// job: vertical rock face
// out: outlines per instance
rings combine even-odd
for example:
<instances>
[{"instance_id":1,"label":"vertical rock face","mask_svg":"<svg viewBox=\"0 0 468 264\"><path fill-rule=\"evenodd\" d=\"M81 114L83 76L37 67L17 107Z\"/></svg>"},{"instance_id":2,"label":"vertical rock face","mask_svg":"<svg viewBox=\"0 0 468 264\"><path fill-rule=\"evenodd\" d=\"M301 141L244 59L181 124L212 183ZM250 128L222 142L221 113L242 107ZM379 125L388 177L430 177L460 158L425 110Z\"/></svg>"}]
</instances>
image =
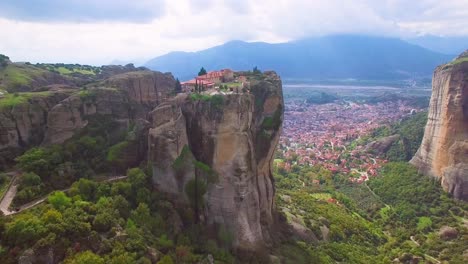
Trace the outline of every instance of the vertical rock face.
<instances>
[{"instance_id":1,"label":"vertical rock face","mask_svg":"<svg viewBox=\"0 0 468 264\"><path fill-rule=\"evenodd\" d=\"M47 96L41 96L30 98L27 103L17 105L13 107L7 107L0 109L0 169L4 163L5 164L10 163L18 153L19 149L34 146L40 144L42 141L46 132L47 120L47 114L55 105L68 96L68 94L58 92Z\"/></svg>"},{"instance_id":2,"label":"vertical rock face","mask_svg":"<svg viewBox=\"0 0 468 264\"><path fill-rule=\"evenodd\" d=\"M271 71L251 82L251 93L238 93L214 95L204 99L197 99L181 95L169 104L159 106L152 114L153 127L149 133L149 159L153 165L153 179L160 189L191 199L185 192L187 183L199 174L199 180L207 181L207 191L203 198L204 204L203 217L207 223L226 228L234 237L234 244L237 248L251 250L266 244L270 241L269 230L273 222L272 211L273 207L274 185L271 170L271 165L274 151L279 139L284 110L281 82L278 76ZM215 174L214 180L206 179L198 172L199 168L193 163L204 164ZM192 158L192 162L183 162Z\"/></svg>"},{"instance_id":3,"label":"vertical rock face","mask_svg":"<svg viewBox=\"0 0 468 264\"><path fill-rule=\"evenodd\" d=\"M147 71L134 71L113 76L105 81L106 86L116 87L126 92L131 100L140 104L146 104L154 106L166 100L174 89L175 85L175 80L171 73L164 74L159 72Z\"/></svg>"},{"instance_id":4,"label":"vertical rock face","mask_svg":"<svg viewBox=\"0 0 468 264\"><path fill-rule=\"evenodd\" d=\"M433 78L433 87L428 116L428 122L426 126L423 140L421 146L411 162L419 168L422 173L439 178L444 189L458 199L468 201L468 52L465 52L454 61L446 65L440 66L436 69Z\"/></svg>"},{"instance_id":5,"label":"vertical rock face","mask_svg":"<svg viewBox=\"0 0 468 264\"><path fill-rule=\"evenodd\" d=\"M116 121L120 121L126 124L131 118L129 102L128 98L122 93L117 90L105 89L98 89L96 90L91 90L86 96L77 94L72 95L55 105L48 113L48 118L46 134L42 143L46 145L51 144L58 144L62 143L73 136L79 129L83 128L88 124L87 117L98 114L99 115L108 116Z\"/></svg>"},{"instance_id":6,"label":"vertical rock face","mask_svg":"<svg viewBox=\"0 0 468 264\"><path fill-rule=\"evenodd\" d=\"M128 126L129 121L146 120L148 112L163 101L170 97L174 90L176 81L171 74L140 70L142 71L127 72L115 75L95 85L103 85L99 89L54 91L36 95L31 94L25 102L11 107L0 108L0 167L13 161L14 157L29 147L40 145L59 144L69 139L80 129L85 127L88 123L87 119L94 115L102 115L119 122L124 127Z\"/></svg>"}]
</instances>

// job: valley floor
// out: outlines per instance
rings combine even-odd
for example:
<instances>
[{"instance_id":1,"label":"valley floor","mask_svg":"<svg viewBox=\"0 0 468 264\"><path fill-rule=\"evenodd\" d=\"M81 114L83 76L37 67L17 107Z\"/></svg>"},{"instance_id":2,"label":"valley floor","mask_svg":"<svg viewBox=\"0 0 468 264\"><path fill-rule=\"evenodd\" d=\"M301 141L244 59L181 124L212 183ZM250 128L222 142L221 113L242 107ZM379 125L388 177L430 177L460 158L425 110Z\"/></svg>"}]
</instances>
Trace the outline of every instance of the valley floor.
<instances>
[{"instance_id":1,"label":"valley floor","mask_svg":"<svg viewBox=\"0 0 468 264\"><path fill-rule=\"evenodd\" d=\"M308 104L305 99L289 98L285 92L286 104L284 130L275 161L275 177L277 189L277 206L294 229L295 239L279 248L276 254L281 255L284 263L466 263L468 259L468 227L465 223L468 218L468 205L451 199L442 190L439 183L421 175L407 162L414 154L421 141L426 120L424 109L410 100L400 100L368 104L364 102L337 101L324 104ZM383 151L367 147L370 143L397 135L396 140Z\"/></svg>"}]
</instances>

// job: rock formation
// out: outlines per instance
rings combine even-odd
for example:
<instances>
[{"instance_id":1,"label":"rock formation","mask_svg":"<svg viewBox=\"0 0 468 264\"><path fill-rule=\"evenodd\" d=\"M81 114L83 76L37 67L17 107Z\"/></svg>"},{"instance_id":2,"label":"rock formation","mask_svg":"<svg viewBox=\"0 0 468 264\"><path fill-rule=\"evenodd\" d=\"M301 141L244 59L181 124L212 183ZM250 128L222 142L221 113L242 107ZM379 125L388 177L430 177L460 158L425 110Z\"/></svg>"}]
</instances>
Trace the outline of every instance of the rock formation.
<instances>
[{"instance_id":1,"label":"rock formation","mask_svg":"<svg viewBox=\"0 0 468 264\"><path fill-rule=\"evenodd\" d=\"M87 124L87 120L90 116L97 115L107 116L126 127L130 120L146 119L147 113L162 101L167 99L173 92L175 85L175 80L172 75L149 71L136 71L115 75L104 81L101 87L95 88L89 88L85 90L69 89L27 94L24 98L24 102L0 109L0 165L11 162L15 156L23 150L33 146L62 143L73 136L80 128L84 128ZM19 93L18 97L24 96Z\"/></svg>"},{"instance_id":2,"label":"rock formation","mask_svg":"<svg viewBox=\"0 0 468 264\"><path fill-rule=\"evenodd\" d=\"M237 248L251 250L265 245L271 239L269 230L273 222L272 211L273 207L274 185L271 170L271 166L274 150L279 139L284 109L280 78L273 72L268 72L259 80L251 81L251 93L236 93L221 95L215 95L205 98L197 99L192 96L180 95L172 101L159 106L151 114L152 127L149 132L149 160L153 165L153 180L163 190L192 199L187 193L187 184L195 179L207 185L207 191L203 197L204 211L200 213L208 223L224 228L234 236L234 244Z\"/></svg>"},{"instance_id":3,"label":"rock formation","mask_svg":"<svg viewBox=\"0 0 468 264\"><path fill-rule=\"evenodd\" d=\"M11 162L15 156L19 153L21 149L40 144L42 141L46 132L47 122L47 116L52 107L69 96L69 93L63 92L52 93L50 96L39 96L30 98L25 104L19 104L14 107L6 107L0 108L0 165Z\"/></svg>"},{"instance_id":4,"label":"rock formation","mask_svg":"<svg viewBox=\"0 0 468 264\"><path fill-rule=\"evenodd\" d=\"M365 151L372 152L374 152L381 155L386 153L394 143L398 141L400 139L400 135L396 134L398 135L394 135L378 139L369 143L365 146Z\"/></svg>"},{"instance_id":5,"label":"rock formation","mask_svg":"<svg viewBox=\"0 0 468 264\"><path fill-rule=\"evenodd\" d=\"M423 173L437 178L441 180L442 187L456 198L468 201L468 51L466 51L455 60L448 64L440 66L436 69L433 78L433 87L428 116L428 122L426 126L423 141L418 151L411 161Z\"/></svg>"},{"instance_id":6,"label":"rock formation","mask_svg":"<svg viewBox=\"0 0 468 264\"><path fill-rule=\"evenodd\" d=\"M192 94L180 94L174 98L175 80L172 75L140 69L133 72L125 72L91 84L84 89L66 89L21 95L26 96L23 101L0 109L0 153L9 159L0 160L0 165L11 161L22 151L34 146L64 143L82 129L86 128L94 117L115 121L119 125L117 129L126 132L130 125L137 128L138 151L131 163L143 162L142 153L153 167L153 181L160 191L170 193L192 205L194 213L194 219L198 219L217 232L221 229L233 236L234 246L239 249L252 250L268 245L271 241L271 229L273 224L274 184L271 169L273 155L282 127L284 105L280 78L273 72L249 75L250 91Z\"/></svg>"}]
</instances>

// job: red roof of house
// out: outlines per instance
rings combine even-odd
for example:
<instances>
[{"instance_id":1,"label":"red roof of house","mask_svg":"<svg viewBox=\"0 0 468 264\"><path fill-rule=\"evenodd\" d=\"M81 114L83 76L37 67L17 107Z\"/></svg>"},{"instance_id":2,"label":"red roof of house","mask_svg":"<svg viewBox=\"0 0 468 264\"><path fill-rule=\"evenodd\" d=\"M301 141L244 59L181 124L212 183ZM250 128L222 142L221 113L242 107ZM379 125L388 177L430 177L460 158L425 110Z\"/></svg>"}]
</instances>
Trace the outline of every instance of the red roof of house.
<instances>
[{"instance_id":1,"label":"red roof of house","mask_svg":"<svg viewBox=\"0 0 468 264\"><path fill-rule=\"evenodd\" d=\"M228 69L223 69L219 71L211 71L204 75L202 75L195 78L200 80L204 79L208 79L221 77L225 76L223 75L230 72L234 72L232 70Z\"/></svg>"}]
</instances>

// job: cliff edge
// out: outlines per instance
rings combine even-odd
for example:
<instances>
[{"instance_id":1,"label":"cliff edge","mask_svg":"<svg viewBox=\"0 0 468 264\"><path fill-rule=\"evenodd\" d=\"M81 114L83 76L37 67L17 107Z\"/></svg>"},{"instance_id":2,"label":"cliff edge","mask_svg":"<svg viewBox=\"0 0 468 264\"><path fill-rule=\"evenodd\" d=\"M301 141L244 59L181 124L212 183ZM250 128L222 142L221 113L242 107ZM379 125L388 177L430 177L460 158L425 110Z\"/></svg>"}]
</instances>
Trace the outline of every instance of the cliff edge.
<instances>
[{"instance_id":1,"label":"cliff edge","mask_svg":"<svg viewBox=\"0 0 468 264\"><path fill-rule=\"evenodd\" d=\"M282 125L284 104L282 94L281 79L273 72L267 72L250 80L250 92L236 93L195 94L181 95L171 101L158 106L151 114L152 127L149 131L149 160L153 166L153 181L162 190L184 197L191 203L196 217L218 230L223 229L233 236L234 247L246 250L254 250L271 242L270 231L273 222L274 184L271 169L274 151L278 141Z\"/></svg>"},{"instance_id":2,"label":"cliff edge","mask_svg":"<svg viewBox=\"0 0 468 264\"><path fill-rule=\"evenodd\" d=\"M443 188L457 199L468 201L468 51L465 51L452 62L438 67L433 74L432 95L429 108L428 118L422 143L416 154L410 162L414 165L419 168L420 172L440 179Z\"/></svg>"}]
</instances>

